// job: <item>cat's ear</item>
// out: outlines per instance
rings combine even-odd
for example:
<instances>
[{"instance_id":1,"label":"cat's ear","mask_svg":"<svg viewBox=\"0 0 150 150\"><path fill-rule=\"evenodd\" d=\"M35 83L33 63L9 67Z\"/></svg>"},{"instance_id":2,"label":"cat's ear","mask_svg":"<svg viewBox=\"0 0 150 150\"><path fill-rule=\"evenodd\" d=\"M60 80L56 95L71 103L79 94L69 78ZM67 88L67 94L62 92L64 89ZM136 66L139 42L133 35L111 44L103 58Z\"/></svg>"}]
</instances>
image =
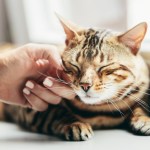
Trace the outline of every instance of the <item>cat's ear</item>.
<instances>
[{"instance_id":1,"label":"cat's ear","mask_svg":"<svg viewBox=\"0 0 150 150\"><path fill-rule=\"evenodd\" d=\"M119 36L118 37L119 42L121 42L125 45L130 48L132 53L135 55L136 55L140 47L142 41L146 33L147 29L147 24L144 22L143 22L139 24L134 27L123 34Z\"/></svg>"},{"instance_id":2,"label":"cat's ear","mask_svg":"<svg viewBox=\"0 0 150 150\"><path fill-rule=\"evenodd\" d=\"M69 21L65 19L61 16L56 13L56 15L60 22L65 32L66 36L66 45L68 45L69 41L73 39L75 36L78 37L79 37L78 33L77 33L80 29L75 25Z\"/></svg>"}]
</instances>

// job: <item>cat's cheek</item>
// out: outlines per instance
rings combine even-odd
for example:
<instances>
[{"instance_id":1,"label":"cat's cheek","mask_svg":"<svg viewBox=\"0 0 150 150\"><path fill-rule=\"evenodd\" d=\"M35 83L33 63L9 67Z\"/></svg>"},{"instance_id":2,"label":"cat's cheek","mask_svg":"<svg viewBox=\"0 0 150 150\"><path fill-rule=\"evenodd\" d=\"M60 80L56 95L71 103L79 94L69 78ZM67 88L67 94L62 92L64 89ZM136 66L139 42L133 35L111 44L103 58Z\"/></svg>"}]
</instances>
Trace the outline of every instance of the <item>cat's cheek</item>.
<instances>
[{"instance_id":1,"label":"cat's cheek","mask_svg":"<svg viewBox=\"0 0 150 150\"><path fill-rule=\"evenodd\" d=\"M99 97L101 101L102 100L111 99L116 95L117 95L119 89L120 88L114 85L111 86L107 87L102 90L98 91L94 91L92 92L95 97Z\"/></svg>"},{"instance_id":2,"label":"cat's cheek","mask_svg":"<svg viewBox=\"0 0 150 150\"><path fill-rule=\"evenodd\" d=\"M76 94L80 97L85 97L86 96L85 93L84 93L80 90L74 90Z\"/></svg>"}]
</instances>

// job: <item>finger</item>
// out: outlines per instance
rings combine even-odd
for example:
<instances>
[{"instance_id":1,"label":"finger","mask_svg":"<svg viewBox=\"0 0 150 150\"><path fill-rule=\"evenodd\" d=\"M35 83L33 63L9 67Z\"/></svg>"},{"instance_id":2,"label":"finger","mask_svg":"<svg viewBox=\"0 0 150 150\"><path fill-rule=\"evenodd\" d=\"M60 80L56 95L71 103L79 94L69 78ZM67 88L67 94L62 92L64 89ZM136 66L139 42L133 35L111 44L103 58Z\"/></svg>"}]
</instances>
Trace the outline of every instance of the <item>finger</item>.
<instances>
[{"instance_id":1,"label":"finger","mask_svg":"<svg viewBox=\"0 0 150 150\"><path fill-rule=\"evenodd\" d=\"M41 86L33 81L27 81L26 83L26 87L29 88L32 93L48 103L52 104L56 104L60 103L61 99L61 97L55 94L49 90L44 87Z\"/></svg>"},{"instance_id":2,"label":"finger","mask_svg":"<svg viewBox=\"0 0 150 150\"><path fill-rule=\"evenodd\" d=\"M23 91L25 97L30 104L30 105L32 108L33 109L39 111L43 111L47 109L48 107L48 103L47 103L32 93L30 91L28 88L24 88Z\"/></svg>"},{"instance_id":3,"label":"finger","mask_svg":"<svg viewBox=\"0 0 150 150\"><path fill-rule=\"evenodd\" d=\"M36 61L37 67L42 68L46 66L47 67L50 65L48 60L40 59L39 59Z\"/></svg>"},{"instance_id":4,"label":"finger","mask_svg":"<svg viewBox=\"0 0 150 150\"><path fill-rule=\"evenodd\" d=\"M49 77L45 79L43 83L45 87L46 87L52 91L54 93L60 96L61 97L71 100L74 99L75 95L75 92L68 86L63 83L61 83L54 79L54 78Z\"/></svg>"}]
</instances>

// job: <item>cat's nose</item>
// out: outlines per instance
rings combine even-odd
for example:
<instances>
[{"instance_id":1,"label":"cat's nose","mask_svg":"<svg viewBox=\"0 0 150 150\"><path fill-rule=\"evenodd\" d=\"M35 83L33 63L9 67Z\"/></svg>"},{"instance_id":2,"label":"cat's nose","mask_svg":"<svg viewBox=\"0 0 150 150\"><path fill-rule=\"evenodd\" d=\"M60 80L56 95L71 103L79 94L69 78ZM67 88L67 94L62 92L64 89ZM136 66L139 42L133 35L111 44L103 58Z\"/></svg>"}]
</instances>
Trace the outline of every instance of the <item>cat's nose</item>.
<instances>
[{"instance_id":1,"label":"cat's nose","mask_svg":"<svg viewBox=\"0 0 150 150\"><path fill-rule=\"evenodd\" d=\"M81 88L86 92L90 89L91 85L92 84L86 83L80 83Z\"/></svg>"}]
</instances>

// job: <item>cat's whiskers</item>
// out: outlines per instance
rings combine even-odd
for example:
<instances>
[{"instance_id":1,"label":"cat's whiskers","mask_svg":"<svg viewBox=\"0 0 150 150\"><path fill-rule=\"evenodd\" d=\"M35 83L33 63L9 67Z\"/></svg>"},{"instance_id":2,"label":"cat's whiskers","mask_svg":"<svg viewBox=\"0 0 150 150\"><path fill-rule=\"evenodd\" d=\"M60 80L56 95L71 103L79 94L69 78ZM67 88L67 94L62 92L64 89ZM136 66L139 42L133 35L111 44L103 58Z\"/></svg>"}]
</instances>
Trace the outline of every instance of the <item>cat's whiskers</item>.
<instances>
[{"instance_id":1,"label":"cat's whiskers","mask_svg":"<svg viewBox=\"0 0 150 150\"><path fill-rule=\"evenodd\" d=\"M146 95L150 95L149 93L138 90L134 88L132 89L135 91L139 91L137 92L142 93Z\"/></svg>"},{"instance_id":2,"label":"cat's whiskers","mask_svg":"<svg viewBox=\"0 0 150 150\"><path fill-rule=\"evenodd\" d=\"M54 80L59 82L62 83L69 85L73 84L71 82L67 82L61 79L61 80L53 77ZM43 73L38 71L38 73L46 77L50 77L48 75L44 74Z\"/></svg>"},{"instance_id":3,"label":"cat's whiskers","mask_svg":"<svg viewBox=\"0 0 150 150\"><path fill-rule=\"evenodd\" d=\"M139 90L136 90L134 87L132 90L136 91L140 93L140 92L146 95L150 95L149 93L143 92ZM125 90L129 88L123 88ZM130 95L129 94L129 96L130 96ZM133 96L133 95L132 94L132 96ZM144 102L144 101L143 100L143 102Z\"/></svg>"},{"instance_id":4,"label":"cat's whiskers","mask_svg":"<svg viewBox=\"0 0 150 150\"><path fill-rule=\"evenodd\" d=\"M111 109L110 104L108 98L107 100L107 104L111 112L113 113L113 111Z\"/></svg>"},{"instance_id":5,"label":"cat's whiskers","mask_svg":"<svg viewBox=\"0 0 150 150\"><path fill-rule=\"evenodd\" d=\"M65 84L70 85L72 83L68 83L62 79L60 77L58 73L58 69L56 69L56 73L57 77L59 80L60 81Z\"/></svg>"},{"instance_id":6,"label":"cat's whiskers","mask_svg":"<svg viewBox=\"0 0 150 150\"><path fill-rule=\"evenodd\" d=\"M119 114L120 113L122 117L125 117L124 113L120 110L117 104L110 100L109 101L114 107L118 112L119 110Z\"/></svg>"},{"instance_id":7,"label":"cat's whiskers","mask_svg":"<svg viewBox=\"0 0 150 150\"><path fill-rule=\"evenodd\" d=\"M132 99L136 102L143 108L147 111L150 112L150 110L146 107L149 107L147 104L143 103L144 102L140 99L136 97L136 99ZM131 96L131 95L130 94L130 96Z\"/></svg>"},{"instance_id":8,"label":"cat's whiskers","mask_svg":"<svg viewBox=\"0 0 150 150\"><path fill-rule=\"evenodd\" d=\"M67 82L61 79L62 80L55 78L53 78L54 80L59 82L62 83L66 84L67 85L72 85L72 83L70 82L67 83Z\"/></svg>"},{"instance_id":9,"label":"cat's whiskers","mask_svg":"<svg viewBox=\"0 0 150 150\"><path fill-rule=\"evenodd\" d=\"M144 101L143 101L137 97L133 95L128 95L136 99L137 101L138 99L138 103L139 102L146 106L146 107L150 108L146 102Z\"/></svg>"},{"instance_id":10,"label":"cat's whiskers","mask_svg":"<svg viewBox=\"0 0 150 150\"><path fill-rule=\"evenodd\" d=\"M144 92L136 89L136 87L131 89L135 90L133 91L137 91L147 95L150 95L150 93ZM106 83L106 85L111 85L111 83L113 83L112 84L116 82L111 82L110 83ZM142 87L142 85L139 85L133 84L138 87ZM150 89L146 89L146 91L149 90L150 90ZM125 88L123 89L129 89L127 88L123 87ZM124 85L126 86L126 84L121 84Z\"/></svg>"},{"instance_id":11,"label":"cat's whiskers","mask_svg":"<svg viewBox=\"0 0 150 150\"><path fill-rule=\"evenodd\" d=\"M124 102L130 110L133 115L133 112L130 106L123 100L122 99L123 104ZM112 101L109 99L107 99L107 104L110 104L108 103ZM121 94L119 91L118 94ZM116 94L116 96L117 96L117 95ZM117 100L117 102L118 102L118 101ZM115 102L114 101L114 103L115 103ZM110 106L109 105L109 107L110 107Z\"/></svg>"},{"instance_id":12,"label":"cat's whiskers","mask_svg":"<svg viewBox=\"0 0 150 150\"><path fill-rule=\"evenodd\" d=\"M142 100L138 98L140 101L142 103L146 106L150 108L145 101L142 101ZM131 97L130 96L135 98L136 100L137 98L137 97L131 94L132 95L126 95L127 97ZM123 92L118 92L118 94L123 94ZM124 88L124 90L126 89L128 88Z\"/></svg>"},{"instance_id":13,"label":"cat's whiskers","mask_svg":"<svg viewBox=\"0 0 150 150\"><path fill-rule=\"evenodd\" d=\"M133 114L134 114L131 108L126 101L122 100L123 103L125 103L131 112Z\"/></svg>"},{"instance_id":14,"label":"cat's whiskers","mask_svg":"<svg viewBox=\"0 0 150 150\"><path fill-rule=\"evenodd\" d=\"M150 108L148 105L149 104L145 104L147 103L143 101L137 97L132 95L125 95L128 97L132 97L134 98L130 100L134 100L136 102L146 110L150 112L148 109L149 107ZM118 94L122 94L124 93L118 92ZM121 100L125 102L123 99ZM148 108L146 108L147 106Z\"/></svg>"},{"instance_id":15,"label":"cat's whiskers","mask_svg":"<svg viewBox=\"0 0 150 150\"><path fill-rule=\"evenodd\" d=\"M150 108L147 103L143 101L137 97L132 95L125 95L128 97L133 97L134 99L133 100L138 103L140 103L138 104L142 106L142 107L148 111L149 111L146 107ZM108 83L104 83L106 90L108 87L109 86L114 86L112 84L116 82L110 82ZM137 87L131 89L142 93L148 95L150 95L149 93L143 92L139 90L134 89ZM122 100L128 107L132 113L133 113L133 112L129 105L122 99ZM124 92L117 92L117 94L124 94ZM128 88L125 87L121 90L126 90L130 88ZM126 85L125 83L124 85ZM107 102L108 104L108 101Z\"/></svg>"},{"instance_id":16,"label":"cat's whiskers","mask_svg":"<svg viewBox=\"0 0 150 150\"><path fill-rule=\"evenodd\" d=\"M47 77L49 76L39 71L36 71L41 75Z\"/></svg>"},{"instance_id":17,"label":"cat's whiskers","mask_svg":"<svg viewBox=\"0 0 150 150\"><path fill-rule=\"evenodd\" d=\"M132 99L136 102L146 110L150 112L148 109L149 108L150 110L150 108L147 103L143 101L137 97L136 97L132 95L127 95L127 97L132 97L135 99ZM122 102L126 104L132 113L133 113L133 112L131 108L125 101L125 100L122 99ZM123 92L117 92L117 94L123 94ZM113 102L109 100L111 99L107 100L107 103L111 102ZM114 104L116 102L115 100ZM117 95L116 94L116 96L117 96Z\"/></svg>"},{"instance_id":18,"label":"cat's whiskers","mask_svg":"<svg viewBox=\"0 0 150 150\"><path fill-rule=\"evenodd\" d=\"M123 118L125 115L124 114L119 108L116 102L114 100L114 102L109 98L110 99L105 99L107 100L107 104L109 104L109 101L118 112L119 110L119 112ZM110 106L109 107L110 109Z\"/></svg>"},{"instance_id":19,"label":"cat's whiskers","mask_svg":"<svg viewBox=\"0 0 150 150\"><path fill-rule=\"evenodd\" d=\"M133 115L133 112L131 108L126 101L122 99L121 101L127 105L127 106L130 110ZM124 93L118 92L116 93L118 94L122 94ZM116 94L116 96L117 96L117 95ZM115 100L115 102L116 102L116 101ZM118 102L118 101L117 100L117 102Z\"/></svg>"}]
</instances>

